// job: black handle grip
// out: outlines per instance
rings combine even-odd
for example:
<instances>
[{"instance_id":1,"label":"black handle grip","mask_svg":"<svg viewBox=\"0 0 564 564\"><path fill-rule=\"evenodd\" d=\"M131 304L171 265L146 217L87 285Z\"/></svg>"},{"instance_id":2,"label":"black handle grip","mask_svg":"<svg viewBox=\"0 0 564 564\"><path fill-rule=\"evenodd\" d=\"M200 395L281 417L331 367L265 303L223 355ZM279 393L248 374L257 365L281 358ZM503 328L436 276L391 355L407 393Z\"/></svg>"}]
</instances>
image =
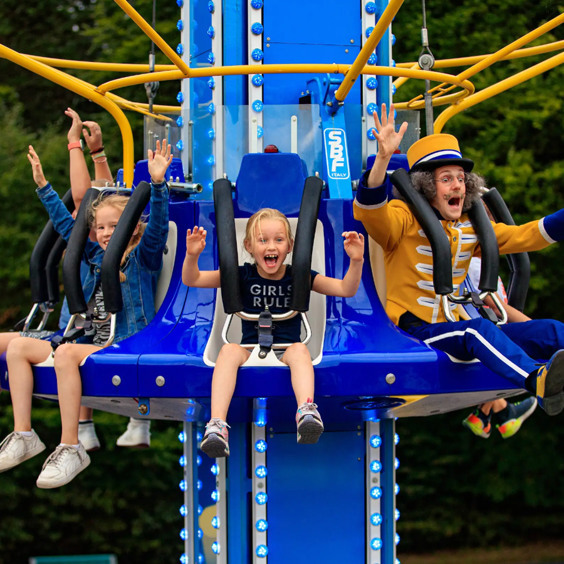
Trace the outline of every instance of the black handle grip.
<instances>
[{"instance_id":1,"label":"black handle grip","mask_svg":"<svg viewBox=\"0 0 564 564\"><path fill-rule=\"evenodd\" d=\"M54 303L59 299L53 301L51 288L49 286L49 272L46 271L50 256L53 248L60 236L54 228L51 219L46 224L35 245L30 258L30 281L32 302L35 303L50 301ZM62 201L71 213L74 209L74 202L72 196L71 189L63 196ZM57 282L57 297L58 295L58 280ZM58 268L58 261L55 267Z\"/></svg>"},{"instance_id":2,"label":"black handle grip","mask_svg":"<svg viewBox=\"0 0 564 564\"><path fill-rule=\"evenodd\" d=\"M239 281L237 245L231 183L226 179L217 179L213 185L213 194L216 223L220 276L223 306L226 314L233 314L244 310Z\"/></svg>"},{"instance_id":3,"label":"black handle grip","mask_svg":"<svg viewBox=\"0 0 564 564\"><path fill-rule=\"evenodd\" d=\"M306 179L302 196L293 252L292 265L292 296L289 308L296 311L303 312L308 311L311 291L311 267L313 247L320 202L323 186L323 182L320 178L313 176Z\"/></svg>"},{"instance_id":4,"label":"black handle grip","mask_svg":"<svg viewBox=\"0 0 564 564\"><path fill-rule=\"evenodd\" d=\"M476 200L468 212L469 217L479 241L482 255L479 287L480 291L496 292L498 284L499 258L499 248L491 222L487 215L483 202L480 200Z\"/></svg>"},{"instance_id":5,"label":"black handle grip","mask_svg":"<svg viewBox=\"0 0 564 564\"><path fill-rule=\"evenodd\" d=\"M405 200L410 206L417 220L421 226L431 245L433 257L433 281L436 295L445 295L453 293L452 268L452 256L449 241L439 221L426 198L413 188L410 177L404 169L399 168L391 176L391 180Z\"/></svg>"},{"instance_id":6,"label":"black handle grip","mask_svg":"<svg viewBox=\"0 0 564 564\"><path fill-rule=\"evenodd\" d=\"M509 305L521 311L524 309L531 275L530 261L528 253L525 252L505 255L509 265L510 273L509 282L507 286L508 300ZM496 188L492 188L482 197L490 210L496 222L501 222L507 225L515 225L513 218L502 196Z\"/></svg>"},{"instance_id":7,"label":"black handle grip","mask_svg":"<svg viewBox=\"0 0 564 564\"><path fill-rule=\"evenodd\" d=\"M82 288L82 284L80 276L80 268L83 254L90 230L89 221L89 214L92 202L95 200L99 193L96 189L90 188L86 193L79 208L71 234L67 243L67 250L63 264L63 283L68 304L71 315L85 312L87 308Z\"/></svg>"},{"instance_id":8,"label":"black handle grip","mask_svg":"<svg viewBox=\"0 0 564 564\"><path fill-rule=\"evenodd\" d=\"M117 313L122 309L123 304L119 274L120 270L120 263L143 212L150 200L151 192L151 185L144 181L139 183L132 193L112 235L102 261L101 270L101 281L103 290L104 304L107 313Z\"/></svg>"}]
</instances>

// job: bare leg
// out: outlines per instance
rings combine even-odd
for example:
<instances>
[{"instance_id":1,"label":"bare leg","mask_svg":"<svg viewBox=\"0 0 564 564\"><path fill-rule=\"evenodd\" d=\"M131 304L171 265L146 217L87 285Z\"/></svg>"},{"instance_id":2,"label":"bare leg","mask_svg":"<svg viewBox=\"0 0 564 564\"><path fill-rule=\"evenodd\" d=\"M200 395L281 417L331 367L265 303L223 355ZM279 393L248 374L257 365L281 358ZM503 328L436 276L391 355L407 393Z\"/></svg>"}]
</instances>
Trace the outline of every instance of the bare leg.
<instances>
[{"instance_id":1,"label":"bare leg","mask_svg":"<svg viewBox=\"0 0 564 564\"><path fill-rule=\"evenodd\" d=\"M74 445L78 443L78 425L82 392L82 384L80 375L79 366L83 359L101 348L97 346L78 344L65 344L58 347L55 353L54 361L58 387L59 404L61 415L62 430L61 443Z\"/></svg>"},{"instance_id":2,"label":"bare leg","mask_svg":"<svg viewBox=\"0 0 564 564\"><path fill-rule=\"evenodd\" d=\"M213 374L212 382L211 401L211 417L220 419L225 421L236 383L238 369L248 359L250 355L249 351L237 344L231 343L223 346L218 356Z\"/></svg>"},{"instance_id":3,"label":"bare leg","mask_svg":"<svg viewBox=\"0 0 564 564\"><path fill-rule=\"evenodd\" d=\"M310 354L306 346L302 343L294 343L287 349L282 358L282 362L290 366L292 386L299 406L308 401L313 401L314 393L314 372Z\"/></svg>"},{"instance_id":4,"label":"bare leg","mask_svg":"<svg viewBox=\"0 0 564 564\"><path fill-rule=\"evenodd\" d=\"M489 415L492 409L493 409L494 414L502 410L507 406L507 401L502 398L496 400L490 401L480 405L479 408L485 415Z\"/></svg>"},{"instance_id":5,"label":"bare leg","mask_svg":"<svg viewBox=\"0 0 564 564\"><path fill-rule=\"evenodd\" d=\"M52 350L50 342L37 339L22 337L14 338L9 344L7 352L7 362L9 375L10 391L14 415L14 430L21 432L31 431L31 408L34 378L31 365L41 362L47 359Z\"/></svg>"},{"instance_id":6,"label":"bare leg","mask_svg":"<svg viewBox=\"0 0 564 564\"><path fill-rule=\"evenodd\" d=\"M82 406L81 404L80 408L79 417L79 421L85 421L92 420L93 418L93 409L88 407Z\"/></svg>"},{"instance_id":7,"label":"bare leg","mask_svg":"<svg viewBox=\"0 0 564 564\"><path fill-rule=\"evenodd\" d=\"M9 343L16 338L20 338L19 332L2 332L0 335L0 354L3 354L7 349Z\"/></svg>"}]
</instances>

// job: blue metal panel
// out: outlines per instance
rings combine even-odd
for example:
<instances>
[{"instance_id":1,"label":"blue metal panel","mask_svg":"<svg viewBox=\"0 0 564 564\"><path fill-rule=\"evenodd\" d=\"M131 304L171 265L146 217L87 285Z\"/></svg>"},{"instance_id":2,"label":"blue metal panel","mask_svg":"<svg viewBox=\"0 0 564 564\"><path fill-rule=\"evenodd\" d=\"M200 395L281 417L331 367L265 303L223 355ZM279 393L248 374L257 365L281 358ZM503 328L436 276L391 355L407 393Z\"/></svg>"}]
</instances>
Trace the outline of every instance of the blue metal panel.
<instances>
[{"instance_id":1,"label":"blue metal panel","mask_svg":"<svg viewBox=\"0 0 564 564\"><path fill-rule=\"evenodd\" d=\"M296 433L275 433L268 436L267 464L268 468L268 520L270 524L268 531L269 564L310 564L314 562L329 562L356 563L364 561L364 435L358 432L325 432L317 445L296 445Z\"/></svg>"},{"instance_id":2,"label":"blue metal panel","mask_svg":"<svg viewBox=\"0 0 564 564\"><path fill-rule=\"evenodd\" d=\"M246 24L247 16L246 12L248 4L237 0L224 0L223 5L223 44L224 48L223 57L224 65L229 66L247 64L247 35ZM224 77L224 105L242 105L246 104L247 96L247 78L244 74L240 76L228 76Z\"/></svg>"}]
</instances>

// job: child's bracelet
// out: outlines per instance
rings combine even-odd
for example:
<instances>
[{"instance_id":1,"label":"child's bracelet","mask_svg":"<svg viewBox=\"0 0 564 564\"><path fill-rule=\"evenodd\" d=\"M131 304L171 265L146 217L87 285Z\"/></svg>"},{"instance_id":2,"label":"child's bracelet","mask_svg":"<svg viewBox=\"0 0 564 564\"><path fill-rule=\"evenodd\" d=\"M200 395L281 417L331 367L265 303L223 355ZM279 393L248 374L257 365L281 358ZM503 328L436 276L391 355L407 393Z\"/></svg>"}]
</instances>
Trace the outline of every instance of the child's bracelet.
<instances>
[{"instance_id":1,"label":"child's bracelet","mask_svg":"<svg viewBox=\"0 0 564 564\"><path fill-rule=\"evenodd\" d=\"M67 147L69 151L76 148L83 150L82 143L81 139L80 141L76 141L68 143Z\"/></svg>"},{"instance_id":2,"label":"child's bracelet","mask_svg":"<svg viewBox=\"0 0 564 564\"><path fill-rule=\"evenodd\" d=\"M107 159L103 153L101 155L95 158L93 158L95 164L102 164L107 162Z\"/></svg>"},{"instance_id":3,"label":"child's bracelet","mask_svg":"<svg viewBox=\"0 0 564 564\"><path fill-rule=\"evenodd\" d=\"M104 151L104 147L102 144L102 146L96 149L92 150L90 150L90 154L92 155L97 153L100 152Z\"/></svg>"},{"instance_id":4,"label":"child's bracelet","mask_svg":"<svg viewBox=\"0 0 564 564\"><path fill-rule=\"evenodd\" d=\"M95 161L100 158L106 157L106 155L104 151L103 150L95 153L93 153L91 154L91 158Z\"/></svg>"}]
</instances>

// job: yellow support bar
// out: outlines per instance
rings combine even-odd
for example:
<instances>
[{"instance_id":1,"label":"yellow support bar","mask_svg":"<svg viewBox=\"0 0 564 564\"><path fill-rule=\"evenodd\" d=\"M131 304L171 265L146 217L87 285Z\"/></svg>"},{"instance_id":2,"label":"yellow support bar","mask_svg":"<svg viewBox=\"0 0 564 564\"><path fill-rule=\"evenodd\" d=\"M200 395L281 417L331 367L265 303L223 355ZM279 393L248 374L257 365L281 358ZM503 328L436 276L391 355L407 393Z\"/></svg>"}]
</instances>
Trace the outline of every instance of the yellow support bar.
<instances>
[{"instance_id":1,"label":"yellow support bar","mask_svg":"<svg viewBox=\"0 0 564 564\"><path fill-rule=\"evenodd\" d=\"M149 64L120 63L104 62L81 61L38 56L29 54L25 54L30 58L56 68L63 68L81 70L85 70L119 72L150 72L150 68ZM174 64L155 64L154 71L164 71L177 69Z\"/></svg>"},{"instance_id":2,"label":"yellow support bar","mask_svg":"<svg viewBox=\"0 0 564 564\"><path fill-rule=\"evenodd\" d=\"M405 0L391 0L381 16L365 44L349 70L346 74L341 84L335 93L335 98L339 103L344 101L358 77L361 73L371 55L382 38L385 32Z\"/></svg>"},{"instance_id":3,"label":"yellow support bar","mask_svg":"<svg viewBox=\"0 0 564 564\"><path fill-rule=\"evenodd\" d=\"M560 53L530 68L489 87L482 90L443 111L438 117L434 125L434 133L440 133L448 120L455 115L483 101L492 97L564 63L564 53Z\"/></svg>"},{"instance_id":4,"label":"yellow support bar","mask_svg":"<svg viewBox=\"0 0 564 564\"><path fill-rule=\"evenodd\" d=\"M47 79L96 103L105 109L114 117L121 131L123 143L124 179L128 186L132 186L133 176L133 137L130 125L124 113L113 101L95 91L94 87L67 74L30 58L0 44L0 56Z\"/></svg>"},{"instance_id":5,"label":"yellow support bar","mask_svg":"<svg viewBox=\"0 0 564 564\"><path fill-rule=\"evenodd\" d=\"M190 68L166 42L138 12L125 0L114 0L122 9L140 28L174 65L183 72L184 76L190 77Z\"/></svg>"}]
</instances>

